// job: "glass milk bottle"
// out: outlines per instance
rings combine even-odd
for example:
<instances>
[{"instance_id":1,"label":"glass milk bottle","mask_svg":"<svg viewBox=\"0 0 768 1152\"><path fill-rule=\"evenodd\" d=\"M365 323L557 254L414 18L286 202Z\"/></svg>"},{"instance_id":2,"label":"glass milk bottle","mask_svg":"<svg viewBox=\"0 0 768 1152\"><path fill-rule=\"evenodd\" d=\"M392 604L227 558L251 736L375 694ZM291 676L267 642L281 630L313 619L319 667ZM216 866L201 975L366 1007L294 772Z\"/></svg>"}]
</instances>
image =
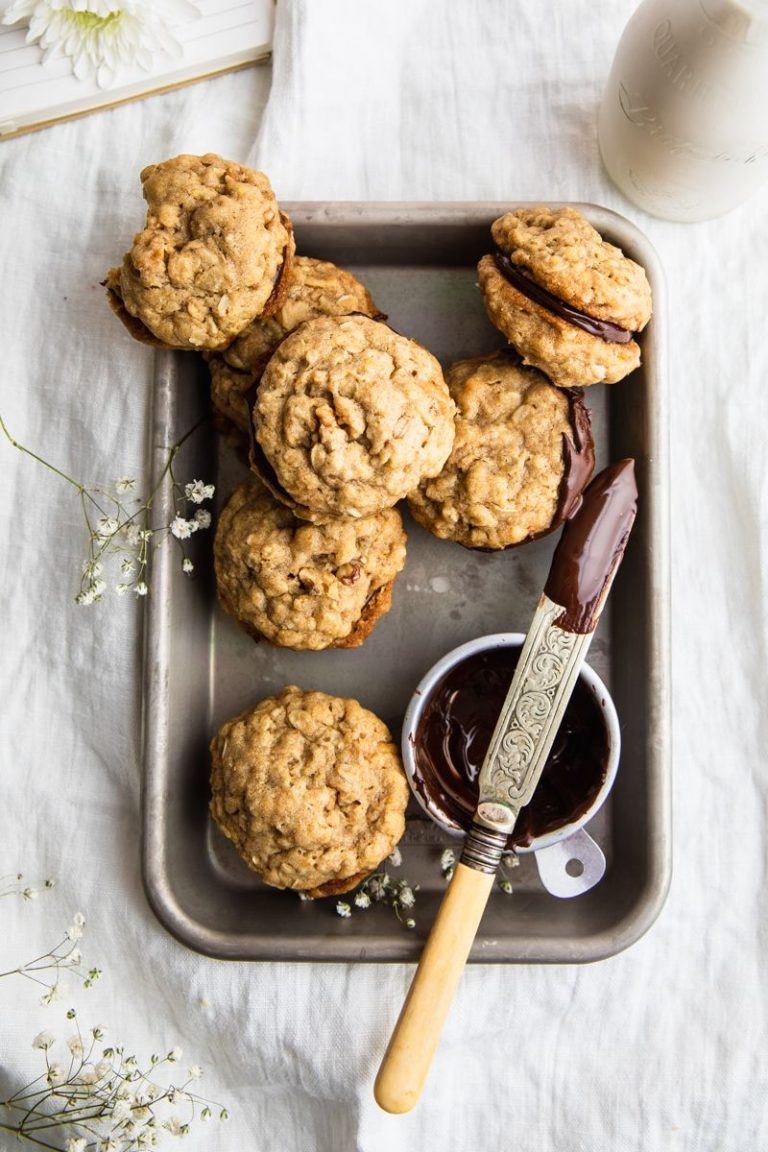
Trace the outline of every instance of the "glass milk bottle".
<instances>
[{"instance_id":1,"label":"glass milk bottle","mask_svg":"<svg viewBox=\"0 0 768 1152\"><path fill-rule=\"evenodd\" d=\"M609 175L630 200L654 215L671 220L693 222L721 215L744 201L768 176L768 0L643 0L621 37L599 113L598 130L601 155Z\"/></svg>"}]
</instances>

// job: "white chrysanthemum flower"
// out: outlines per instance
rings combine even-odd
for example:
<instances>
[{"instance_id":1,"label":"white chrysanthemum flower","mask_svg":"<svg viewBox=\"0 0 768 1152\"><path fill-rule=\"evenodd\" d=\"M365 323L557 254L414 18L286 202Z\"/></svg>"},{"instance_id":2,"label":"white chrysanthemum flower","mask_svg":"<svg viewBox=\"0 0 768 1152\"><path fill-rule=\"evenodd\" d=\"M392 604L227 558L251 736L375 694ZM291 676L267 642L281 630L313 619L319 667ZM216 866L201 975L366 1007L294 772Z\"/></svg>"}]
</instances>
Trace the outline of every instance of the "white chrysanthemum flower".
<instances>
[{"instance_id":1,"label":"white chrysanthemum flower","mask_svg":"<svg viewBox=\"0 0 768 1152\"><path fill-rule=\"evenodd\" d=\"M354 900L356 906L365 909L371 906L371 899L367 892L360 891L356 893Z\"/></svg>"},{"instance_id":2,"label":"white chrysanthemum flower","mask_svg":"<svg viewBox=\"0 0 768 1152\"><path fill-rule=\"evenodd\" d=\"M55 1038L49 1031L42 1031L35 1036L32 1042L32 1047L36 1049L47 1050L55 1043Z\"/></svg>"},{"instance_id":3,"label":"white chrysanthemum flower","mask_svg":"<svg viewBox=\"0 0 768 1152\"><path fill-rule=\"evenodd\" d=\"M137 65L146 71L151 71L154 57L160 54L181 58L184 50L169 27L171 23L201 16L198 8L189 0L15 0L6 11L2 23L11 24L24 20L28 22L27 43L39 43L43 51L43 62L68 57L77 79L94 81L102 88L110 87L121 69Z\"/></svg>"},{"instance_id":4,"label":"white chrysanthemum flower","mask_svg":"<svg viewBox=\"0 0 768 1152\"><path fill-rule=\"evenodd\" d=\"M181 540L189 538L198 527L194 520L188 520L180 516L176 516L170 526L170 530L173 536Z\"/></svg>"},{"instance_id":5,"label":"white chrysanthemum flower","mask_svg":"<svg viewBox=\"0 0 768 1152\"><path fill-rule=\"evenodd\" d=\"M195 512L194 521L198 528L203 530L209 528L212 520L210 511L203 509L199 509Z\"/></svg>"},{"instance_id":6,"label":"white chrysanthemum flower","mask_svg":"<svg viewBox=\"0 0 768 1152\"><path fill-rule=\"evenodd\" d=\"M339 901L336 905L336 911L339 916L343 918L347 918L351 916L351 908L349 904L345 902Z\"/></svg>"},{"instance_id":7,"label":"white chrysanthemum flower","mask_svg":"<svg viewBox=\"0 0 768 1152\"><path fill-rule=\"evenodd\" d=\"M207 485L199 480L194 480L185 486L185 495L193 503L199 504L212 498L216 489L214 485Z\"/></svg>"}]
</instances>

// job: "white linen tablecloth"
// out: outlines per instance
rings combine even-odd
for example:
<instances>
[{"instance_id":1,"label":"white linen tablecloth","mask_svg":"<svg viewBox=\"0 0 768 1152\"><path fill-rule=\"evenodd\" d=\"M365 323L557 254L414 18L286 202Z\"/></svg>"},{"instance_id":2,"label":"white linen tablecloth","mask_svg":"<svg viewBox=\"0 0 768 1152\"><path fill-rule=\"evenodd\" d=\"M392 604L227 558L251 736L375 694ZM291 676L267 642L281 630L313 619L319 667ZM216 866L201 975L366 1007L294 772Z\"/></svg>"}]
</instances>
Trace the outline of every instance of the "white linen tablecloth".
<instances>
[{"instance_id":1,"label":"white linen tablecloth","mask_svg":"<svg viewBox=\"0 0 768 1152\"><path fill-rule=\"evenodd\" d=\"M58 887L35 902L0 901L0 972L50 947L78 909L86 915L83 958L105 971L93 989L68 991L62 1004L41 1008L36 991L16 978L0 979L0 1090L18 1086L41 1067L30 1039L43 1028L69 1036L64 1009L75 1003L81 1022L106 1026L109 1040L145 1055L178 1045L207 1071L200 1089L230 1107L229 1127L193 1125L186 1148L264 1152L412 1152L490 1148L530 1152L759 1152L768 1147L766 945L768 595L768 344L764 335L768 269L767 194L713 223L681 227L649 218L620 198L600 169L595 138L596 105L631 1L589 0L468 3L279 0L273 69L255 68L0 144L1 412L14 436L78 479L94 483L143 474L153 353L130 340L107 310L99 282L144 220L137 173L144 164L183 152L213 151L263 167L281 199L582 200L606 204L637 222L660 252L669 283L674 757L674 881L659 922L629 952L593 966L475 966L467 971L421 1103L408 1117L385 1117L371 1099L372 1080L412 974L411 967L221 963L190 953L168 936L146 906L138 871L141 606L114 598L86 609L72 603L85 550L77 494L0 441L3 635L0 686L3 722L0 875L22 871L31 882L53 875Z\"/></svg>"}]
</instances>

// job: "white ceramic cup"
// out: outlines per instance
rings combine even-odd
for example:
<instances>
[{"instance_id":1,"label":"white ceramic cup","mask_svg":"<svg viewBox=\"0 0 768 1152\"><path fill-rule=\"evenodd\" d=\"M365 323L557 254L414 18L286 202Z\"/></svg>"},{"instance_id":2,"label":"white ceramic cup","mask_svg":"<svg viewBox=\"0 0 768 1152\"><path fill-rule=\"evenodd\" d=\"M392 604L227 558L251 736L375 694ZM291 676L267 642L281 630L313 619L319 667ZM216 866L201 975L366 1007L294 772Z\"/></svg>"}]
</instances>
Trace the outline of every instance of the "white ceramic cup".
<instances>
[{"instance_id":1,"label":"white ceramic cup","mask_svg":"<svg viewBox=\"0 0 768 1152\"><path fill-rule=\"evenodd\" d=\"M594 887L604 875L606 863L601 849L583 828L602 806L614 782L620 758L620 729L615 707L605 684L589 665L583 664L579 678L586 684L600 711L607 735L608 752L603 781L591 804L575 818L561 826L531 840L529 844L514 848L519 855L534 853L542 883L550 894L563 898L576 896ZM430 669L417 686L406 711L402 733L402 751L405 768L413 794L424 811L450 835L463 837L466 831L441 808L435 797L430 797L428 803L415 781L417 775L415 754L416 736L423 713L437 686L451 669L477 653L505 647L521 648L526 636L521 633L497 633L472 640L450 651Z\"/></svg>"}]
</instances>

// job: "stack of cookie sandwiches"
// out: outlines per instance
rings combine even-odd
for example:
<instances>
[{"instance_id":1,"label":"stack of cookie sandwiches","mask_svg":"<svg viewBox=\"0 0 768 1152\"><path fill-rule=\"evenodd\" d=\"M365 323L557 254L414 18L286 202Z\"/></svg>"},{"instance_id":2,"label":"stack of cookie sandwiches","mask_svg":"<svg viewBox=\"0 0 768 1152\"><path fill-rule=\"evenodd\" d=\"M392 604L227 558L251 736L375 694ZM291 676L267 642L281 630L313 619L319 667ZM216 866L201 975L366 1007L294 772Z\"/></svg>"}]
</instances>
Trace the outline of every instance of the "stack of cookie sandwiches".
<instances>
[{"instance_id":1,"label":"stack of cookie sandwiches","mask_svg":"<svg viewBox=\"0 0 768 1152\"><path fill-rule=\"evenodd\" d=\"M365 286L347 270L296 251L290 219L279 207L266 176L212 155L177 157L141 172L148 220L119 267L111 269L105 282L111 305L135 337L159 346L197 350L208 363L216 427L248 462L251 476L237 486L221 511L213 547L219 603L251 637L303 652L359 646L391 606L393 583L405 564L406 534L397 504L405 499L415 522L439 538L484 551L514 548L555 530L572 514L595 466L595 452L584 387L621 380L639 364L640 349L634 337L651 318L651 296L644 270L606 242L575 209L525 208L505 213L490 227L496 250L480 260L477 273L487 315L506 340L505 346L443 368L427 349L391 329ZM268 884L314 896L335 895L353 888L392 851L403 832L408 789L397 748L383 722L356 702L289 686L222 725L212 742L212 816L249 866Z\"/></svg>"}]
</instances>

